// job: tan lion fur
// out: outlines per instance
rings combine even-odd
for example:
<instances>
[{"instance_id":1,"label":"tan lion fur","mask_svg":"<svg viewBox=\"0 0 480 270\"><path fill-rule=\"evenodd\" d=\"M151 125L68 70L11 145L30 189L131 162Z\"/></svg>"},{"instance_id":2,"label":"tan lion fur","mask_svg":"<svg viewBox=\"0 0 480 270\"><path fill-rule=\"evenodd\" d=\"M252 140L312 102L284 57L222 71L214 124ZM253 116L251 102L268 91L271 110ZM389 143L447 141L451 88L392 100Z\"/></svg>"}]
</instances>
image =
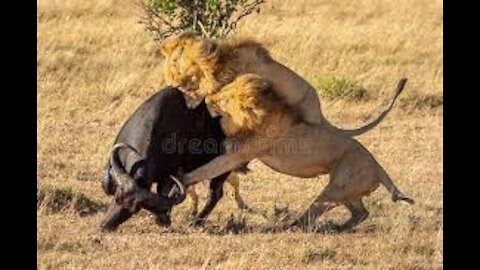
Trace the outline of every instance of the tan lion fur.
<instances>
[{"instance_id":1,"label":"tan lion fur","mask_svg":"<svg viewBox=\"0 0 480 270\"><path fill-rule=\"evenodd\" d=\"M220 43L205 39L190 33L185 33L173 38L168 39L162 44L161 51L167 59L164 72L167 82L174 86L183 85L188 82L189 77L196 76L200 81L198 88L199 92L205 96L216 92L221 87L231 82L239 75L244 73L249 70L260 61L272 61L269 53L260 43L247 39L233 39ZM242 58L238 57L241 52Z\"/></svg>"},{"instance_id":2,"label":"tan lion fur","mask_svg":"<svg viewBox=\"0 0 480 270\"><path fill-rule=\"evenodd\" d=\"M164 75L167 83L178 88L185 94L188 108L192 108L198 105L208 95L214 94L221 88L232 82L241 75L250 74L257 74L269 82L273 92L297 112L300 118L307 123L318 124L337 130L347 136L353 137L364 133L378 125L390 110L396 98L400 93L402 88L397 92L387 108L383 110L379 116L362 127L350 130L341 129L332 125L324 117L322 113L319 98L315 89L301 77L288 68L272 59L269 53L260 43L247 39L228 39L220 42L200 37L190 33L186 33L166 39L161 48L161 52L165 56Z\"/></svg>"},{"instance_id":3,"label":"tan lion fur","mask_svg":"<svg viewBox=\"0 0 480 270\"><path fill-rule=\"evenodd\" d=\"M238 77L236 80L222 88L214 94L207 95L206 100L207 105L213 110L222 115L221 123L226 135L230 137L245 137L254 133L258 134L262 129L262 125L267 121L266 117L281 117L283 111L288 110L288 106L277 96L270 90L270 83L255 74L246 74Z\"/></svg>"},{"instance_id":4,"label":"tan lion fur","mask_svg":"<svg viewBox=\"0 0 480 270\"><path fill-rule=\"evenodd\" d=\"M296 225L307 225L313 223L317 217L337 205L342 204L348 208L352 215L351 219L338 228L345 229L355 226L367 217L368 213L362 202L362 198L368 195L378 187L381 182L391 194L393 201L403 200L413 204L412 199L401 192L394 184L388 175L371 153L356 140L324 125L307 123L299 118L295 108L288 106L283 99L274 93L269 81L255 74L246 74L237 77L233 82L221 88L213 94L207 95L206 100L208 106L222 116L222 127L227 134L229 147L227 153L184 175L183 180L187 186L206 179L210 179L235 168L241 164L257 158L265 164L276 171L294 176L308 178L328 173L330 174L330 183L305 213L297 220ZM293 148L277 148L293 143ZM397 92L404 86L404 82L397 85Z\"/></svg>"},{"instance_id":5,"label":"tan lion fur","mask_svg":"<svg viewBox=\"0 0 480 270\"><path fill-rule=\"evenodd\" d=\"M315 89L295 73L271 58L269 53L260 43L247 39L230 39L220 42L202 38L190 33L185 33L167 39L162 43L161 52L165 56L164 69L164 76L167 84L177 87L183 92L192 95L197 99L202 99L207 95L214 93L240 75L251 73L257 74L268 80L272 85L274 92L284 99L286 103L297 108L306 122L320 123L323 119L318 96Z\"/></svg>"}]
</instances>

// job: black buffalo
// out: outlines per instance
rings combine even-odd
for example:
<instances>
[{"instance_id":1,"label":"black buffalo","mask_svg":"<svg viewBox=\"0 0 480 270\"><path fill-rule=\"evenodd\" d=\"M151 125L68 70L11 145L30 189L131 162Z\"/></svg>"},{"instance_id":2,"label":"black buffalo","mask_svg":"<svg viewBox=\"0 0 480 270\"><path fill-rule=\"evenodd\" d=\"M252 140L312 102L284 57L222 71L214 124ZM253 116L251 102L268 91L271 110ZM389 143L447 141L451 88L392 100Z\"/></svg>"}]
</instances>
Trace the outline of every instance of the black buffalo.
<instances>
[{"instance_id":1,"label":"black buffalo","mask_svg":"<svg viewBox=\"0 0 480 270\"><path fill-rule=\"evenodd\" d=\"M125 123L118 134L102 182L102 187L106 194L116 196L101 225L101 229L106 231L115 229L142 208L147 210L154 214L157 223L163 225L169 225L171 207L184 201L186 192L182 184L177 182L181 192L178 196L167 195L175 184L169 175L177 175L183 171L188 172L207 163L214 158L224 153L223 141L225 137L218 118L212 118L204 102L194 109L188 109L182 93L175 88L167 87L154 95L141 105ZM223 185L230 172L211 180L209 197L205 206L198 216L197 221L203 221L213 209L223 194ZM153 183L157 183L157 194L150 191Z\"/></svg>"}]
</instances>

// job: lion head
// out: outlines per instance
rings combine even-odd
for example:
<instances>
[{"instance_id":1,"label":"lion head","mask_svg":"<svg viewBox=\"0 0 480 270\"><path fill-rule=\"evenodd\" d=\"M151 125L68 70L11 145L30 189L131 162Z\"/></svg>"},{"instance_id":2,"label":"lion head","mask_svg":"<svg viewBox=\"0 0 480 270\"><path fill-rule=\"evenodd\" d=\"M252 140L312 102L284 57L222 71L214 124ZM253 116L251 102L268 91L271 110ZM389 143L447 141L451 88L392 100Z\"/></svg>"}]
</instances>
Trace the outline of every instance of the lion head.
<instances>
[{"instance_id":1,"label":"lion head","mask_svg":"<svg viewBox=\"0 0 480 270\"><path fill-rule=\"evenodd\" d=\"M258 75L254 74L244 74L236 78L233 82L222 87L218 92L206 96L205 100L210 109L222 116L222 126L225 132L229 136L240 136L249 134L260 126L268 112L274 108L277 99L270 90L270 83Z\"/></svg>"},{"instance_id":2,"label":"lion head","mask_svg":"<svg viewBox=\"0 0 480 270\"><path fill-rule=\"evenodd\" d=\"M164 72L165 79L168 84L178 88L193 100L199 103L208 94L212 93L219 87L217 82L214 77L218 66L219 52L218 45L214 42L190 33L186 33L168 39L162 44L161 51L165 57Z\"/></svg>"},{"instance_id":3,"label":"lion head","mask_svg":"<svg viewBox=\"0 0 480 270\"><path fill-rule=\"evenodd\" d=\"M180 35L168 38L162 45L161 52L165 56L164 75L167 83L180 89L185 95L198 103L206 96L216 92L225 85L232 82L238 75L248 73L256 73L249 70L255 69L260 62L268 62L270 58L268 51L259 43L249 39L233 39L222 41L220 44L215 41L201 37L191 33L185 33Z\"/></svg>"}]
</instances>

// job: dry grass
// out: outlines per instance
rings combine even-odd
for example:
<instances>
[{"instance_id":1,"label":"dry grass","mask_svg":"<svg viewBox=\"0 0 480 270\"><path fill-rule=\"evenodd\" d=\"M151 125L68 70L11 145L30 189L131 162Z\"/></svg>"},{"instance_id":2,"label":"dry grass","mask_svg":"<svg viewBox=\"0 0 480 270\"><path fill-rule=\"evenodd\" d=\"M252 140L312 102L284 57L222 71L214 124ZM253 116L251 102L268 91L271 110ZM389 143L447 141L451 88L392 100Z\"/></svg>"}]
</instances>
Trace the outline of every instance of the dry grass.
<instances>
[{"instance_id":1,"label":"dry grass","mask_svg":"<svg viewBox=\"0 0 480 270\"><path fill-rule=\"evenodd\" d=\"M250 269L440 269L443 259L442 147L443 61L442 47L443 23L442 1L412 0L395 1L383 0L340 1L334 0L270 0L262 12L239 26L239 35L254 37L266 45L274 57L301 74L314 85L325 77L337 76L357 82L368 91L369 100L357 103L345 100L323 101L323 109L330 120L341 125L358 125L374 114L390 95L401 76L407 76L410 80L399 104L379 128L359 138L375 155L401 189L415 197L417 202L414 206L392 203L382 187L365 201L372 215L352 233L336 234L290 232L274 232L267 229L284 220L291 220L307 206L326 184L326 177L304 180L278 174L258 163L252 166L253 172L242 181L241 192L250 205L266 211L265 216L239 212L228 195L212 213L206 229L192 229L185 225L188 206L183 204L174 212L174 228L170 232L156 227L146 213L130 220L115 234L99 234L97 228L109 199L101 190L99 181L109 147L123 122L141 102L164 84L160 72L161 60L155 43L137 22L140 10L131 1L121 0L39 0L37 12L38 29L37 36L37 101L37 177L39 192L54 202L60 201L60 208L46 201L39 205L37 213L38 269ZM80 216L75 202L86 197L88 207L95 205L100 212ZM326 214L321 220L342 220L348 217L343 207Z\"/></svg>"}]
</instances>

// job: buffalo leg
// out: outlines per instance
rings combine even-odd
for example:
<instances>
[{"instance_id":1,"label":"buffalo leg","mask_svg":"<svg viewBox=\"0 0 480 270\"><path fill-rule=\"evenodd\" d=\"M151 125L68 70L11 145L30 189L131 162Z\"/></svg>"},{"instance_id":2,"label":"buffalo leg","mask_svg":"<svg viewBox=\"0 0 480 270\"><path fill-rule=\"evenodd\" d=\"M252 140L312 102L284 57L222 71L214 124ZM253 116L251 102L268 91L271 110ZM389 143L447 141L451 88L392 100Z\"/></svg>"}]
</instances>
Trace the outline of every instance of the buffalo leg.
<instances>
[{"instance_id":1,"label":"buffalo leg","mask_svg":"<svg viewBox=\"0 0 480 270\"><path fill-rule=\"evenodd\" d=\"M197 215L198 211L198 204L199 198L196 192L195 187L196 186L191 186L186 189L187 193L192 200L191 215L193 217L195 217Z\"/></svg>"},{"instance_id":2,"label":"buffalo leg","mask_svg":"<svg viewBox=\"0 0 480 270\"><path fill-rule=\"evenodd\" d=\"M223 186L227 178L230 173L227 173L222 175L211 180L209 189L209 193L206 204L200 213L195 219L193 225L197 226L198 225L202 225L208 216L217 204L219 200L223 197Z\"/></svg>"}]
</instances>

